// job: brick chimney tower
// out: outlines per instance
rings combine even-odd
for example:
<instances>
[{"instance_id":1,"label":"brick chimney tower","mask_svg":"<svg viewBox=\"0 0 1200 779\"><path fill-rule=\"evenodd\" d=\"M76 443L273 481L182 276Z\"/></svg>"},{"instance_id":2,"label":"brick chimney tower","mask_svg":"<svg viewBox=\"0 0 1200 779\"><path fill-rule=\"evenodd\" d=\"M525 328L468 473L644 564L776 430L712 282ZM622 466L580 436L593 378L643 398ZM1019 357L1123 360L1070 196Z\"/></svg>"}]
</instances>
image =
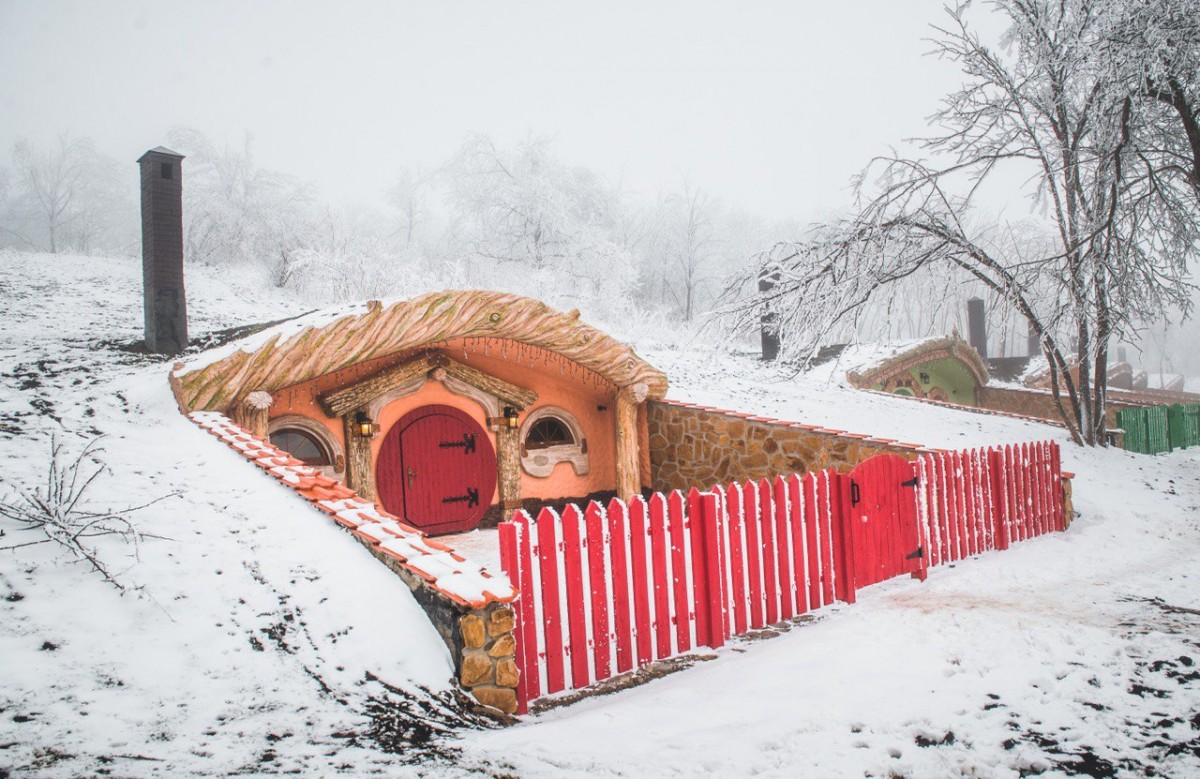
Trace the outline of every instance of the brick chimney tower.
<instances>
[{"instance_id":1,"label":"brick chimney tower","mask_svg":"<svg viewBox=\"0 0 1200 779\"><path fill-rule=\"evenodd\" d=\"M186 303L183 268L183 246L181 164L184 156L160 146L148 151L140 157L143 266L145 332L145 345L150 352L164 354L178 354L184 351L188 343Z\"/></svg>"},{"instance_id":2,"label":"brick chimney tower","mask_svg":"<svg viewBox=\"0 0 1200 779\"><path fill-rule=\"evenodd\" d=\"M983 359L988 359L987 346L987 331L985 305L983 299L973 298L968 301L967 307L968 311L968 323L969 343L973 346Z\"/></svg>"}]
</instances>

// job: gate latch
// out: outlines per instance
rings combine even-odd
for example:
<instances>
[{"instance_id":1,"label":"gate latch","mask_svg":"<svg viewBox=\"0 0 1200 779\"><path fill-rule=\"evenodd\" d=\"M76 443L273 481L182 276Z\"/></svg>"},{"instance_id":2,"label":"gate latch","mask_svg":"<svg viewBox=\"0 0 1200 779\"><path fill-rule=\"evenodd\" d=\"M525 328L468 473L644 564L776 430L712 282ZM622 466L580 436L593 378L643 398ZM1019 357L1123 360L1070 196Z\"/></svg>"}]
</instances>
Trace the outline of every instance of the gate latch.
<instances>
[{"instance_id":1,"label":"gate latch","mask_svg":"<svg viewBox=\"0 0 1200 779\"><path fill-rule=\"evenodd\" d=\"M472 454L476 451L475 435L470 433L464 433L461 441L448 442L444 441L438 444L439 448L453 448L462 447L464 450L464 455Z\"/></svg>"},{"instance_id":2,"label":"gate latch","mask_svg":"<svg viewBox=\"0 0 1200 779\"><path fill-rule=\"evenodd\" d=\"M852 479L850 483L850 494L851 506L857 505L861 500L861 492L858 483Z\"/></svg>"},{"instance_id":3,"label":"gate latch","mask_svg":"<svg viewBox=\"0 0 1200 779\"><path fill-rule=\"evenodd\" d=\"M475 488L467 488L467 495L456 496L444 498L440 501L444 504L464 502L468 503L468 508L472 508L479 505L479 491Z\"/></svg>"},{"instance_id":4,"label":"gate latch","mask_svg":"<svg viewBox=\"0 0 1200 779\"><path fill-rule=\"evenodd\" d=\"M923 546L919 546L915 551L907 555L905 559L911 560L914 559L920 559L924 557L924 551Z\"/></svg>"}]
</instances>

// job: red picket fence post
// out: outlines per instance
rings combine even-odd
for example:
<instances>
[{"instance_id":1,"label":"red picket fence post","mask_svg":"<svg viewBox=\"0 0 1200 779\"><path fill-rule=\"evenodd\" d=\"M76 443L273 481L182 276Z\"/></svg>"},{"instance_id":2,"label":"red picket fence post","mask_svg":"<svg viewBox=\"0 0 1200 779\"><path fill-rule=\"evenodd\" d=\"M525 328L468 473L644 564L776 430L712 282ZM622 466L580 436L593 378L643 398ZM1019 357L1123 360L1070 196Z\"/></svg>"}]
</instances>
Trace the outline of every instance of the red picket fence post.
<instances>
[{"instance_id":1,"label":"red picket fence post","mask_svg":"<svg viewBox=\"0 0 1200 779\"><path fill-rule=\"evenodd\" d=\"M689 583L690 572L687 565L687 518L682 494L677 489L669 495L667 501L668 526L671 545L671 568L673 580L673 600L674 610L672 616L675 622L675 631L678 653L691 649L692 605Z\"/></svg>"},{"instance_id":2,"label":"red picket fence post","mask_svg":"<svg viewBox=\"0 0 1200 779\"><path fill-rule=\"evenodd\" d=\"M746 535L745 549L748 574L749 610L749 624L752 629L762 629L765 625L765 602L763 592L763 585L760 536L761 513L759 503L757 486L752 480L742 485L744 526Z\"/></svg>"},{"instance_id":3,"label":"red picket fence post","mask_svg":"<svg viewBox=\"0 0 1200 779\"><path fill-rule=\"evenodd\" d=\"M774 537L776 542L777 586L779 594L779 615L781 620L790 620L795 614L793 595L794 576L791 567L791 548L789 514L789 499L785 480L780 475L771 482L774 511Z\"/></svg>"},{"instance_id":4,"label":"red picket fence post","mask_svg":"<svg viewBox=\"0 0 1200 779\"><path fill-rule=\"evenodd\" d=\"M1003 452L992 448L988 453L992 499L993 532L996 550L1007 550L1010 544L1009 529L1009 514L1007 502L1005 463Z\"/></svg>"},{"instance_id":5,"label":"red picket fence post","mask_svg":"<svg viewBox=\"0 0 1200 779\"><path fill-rule=\"evenodd\" d=\"M719 580L710 580L707 574L704 555L708 551L701 511L701 493L694 487L689 490L687 497L687 509L691 554L691 572L692 582L691 595L695 608L695 633L697 645L703 643L709 634L709 588L715 585L719 587Z\"/></svg>"},{"instance_id":6,"label":"red picket fence post","mask_svg":"<svg viewBox=\"0 0 1200 779\"><path fill-rule=\"evenodd\" d=\"M804 489L804 482L798 475L793 473L787 477L787 488L789 511L788 521L791 539L790 562L793 579L791 589L796 614L803 614L809 610L806 568L804 509L807 500Z\"/></svg>"},{"instance_id":7,"label":"red picket fence post","mask_svg":"<svg viewBox=\"0 0 1200 779\"><path fill-rule=\"evenodd\" d=\"M725 626L725 611L722 600L723 558L723 545L721 516L717 495L710 492L701 494L698 501L699 513L698 522L694 522L701 527L703 542L699 549L703 549L704 574L708 585L703 589L707 600L704 610L708 613L704 623L697 622L697 642L703 641L708 647L717 648L723 646L726 633ZM707 631L702 640L700 630L701 623ZM700 550L693 548L694 555Z\"/></svg>"},{"instance_id":8,"label":"red picket fence post","mask_svg":"<svg viewBox=\"0 0 1200 779\"><path fill-rule=\"evenodd\" d=\"M536 652L530 652L527 644L526 635L528 631L534 628L534 620L525 612L532 609L533 597L518 598L514 605L515 618L513 631L515 659L518 665L519 679L516 691L517 703L516 714L524 714L528 712L528 701L539 696L530 692L530 679L533 678L536 684L536 668L530 673L530 661L536 656ZM518 539L518 523L500 523L498 530L498 537L501 554L502 569L512 582L521 590L522 573L521 568L522 552L528 552L528 542L522 545Z\"/></svg>"},{"instance_id":9,"label":"red picket fence post","mask_svg":"<svg viewBox=\"0 0 1200 779\"><path fill-rule=\"evenodd\" d=\"M647 525L647 506L641 496L634 496L628 504L628 515L630 539L630 562L632 569L633 610L635 625L636 649L636 663L639 667L650 663L653 658L651 601L652 574L649 548L650 540Z\"/></svg>"},{"instance_id":10,"label":"red picket fence post","mask_svg":"<svg viewBox=\"0 0 1200 779\"><path fill-rule=\"evenodd\" d=\"M627 531L626 505L617 498L612 498L606 511L608 548L610 553L612 596L612 616L616 658L616 673L623 673L633 668L634 639L632 614L633 606L631 591L632 570L628 557L626 544L630 537Z\"/></svg>"},{"instance_id":11,"label":"red picket fence post","mask_svg":"<svg viewBox=\"0 0 1200 779\"><path fill-rule=\"evenodd\" d=\"M1067 519L1065 515L1065 500L1064 487L1061 466L1061 454L1059 445L1055 442L1051 442L1051 468L1053 480L1054 515L1056 520L1055 526L1058 531L1065 531L1067 527Z\"/></svg>"},{"instance_id":12,"label":"red picket fence post","mask_svg":"<svg viewBox=\"0 0 1200 779\"><path fill-rule=\"evenodd\" d=\"M588 588L584 593L591 603L591 649L595 681L611 676L608 595L609 584L613 583L606 569L605 552L609 546L604 537L605 518L601 506L593 500L585 510L586 547L588 563Z\"/></svg>"},{"instance_id":13,"label":"red picket fence post","mask_svg":"<svg viewBox=\"0 0 1200 779\"><path fill-rule=\"evenodd\" d=\"M671 655L671 645L672 625L670 607L671 590L668 575L668 565L670 557L669 536L667 526L667 502L662 493L655 493L650 500L649 506L651 533L655 619L654 628L656 637L655 648L655 659L661 659Z\"/></svg>"},{"instance_id":14,"label":"red picket fence post","mask_svg":"<svg viewBox=\"0 0 1200 779\"><path fill-rule=\"evenodd\" d=\"M775 530L775 512L771 482L764 478L757 483L759 499L759 523L762 547L763 592L766 606L766 622L771 625L779 621L778 597L779 593L779 582L777 576L777 560Z\"/></svg>"},{"instance_id":15,"label":"red picket fence post","mask_svg":"<svg viewBox=\"0 0 1200 779\"><path fill-rule=\"evenodd\" d=\"M562 584L560 580L559 553L561 548L557 539L556 527L558 518L553 509L543 508L539 514L536 522L541 589L540 596L543 607L543 630L545 638L545 654L547 677L547 694L565 690L564 646L563 627L559 595Z\"/></svg>"},{"instance_id":16,"label":"red picket fence post","mask_svg":"<svg viewBox=\"0 0 1200 779\"><path fill-rule=\"evenodd\" d=\"M729 564L732 581L730 596L731 603L730 612L733 634L741 634L747 631L748 593L746 583L746 555L744 541L745 523L742 510L743 495L740 487L736 483L730 485L726 493L726 508L727 526L730 542Z\"/></svg>"},{"instance_id":17,"label":"red picket fence post","mask_svg":"<svg viewBox=\"0 0 1200 779\"><path fill-rule=\"evenodd\" d=\"M585 593L583 575L583 535L580 528L581 518L578 508L573 504L567 504L560 519L562 534L564 569L567 609L568 640L566 646L566 652L570 661L572 688L576 689L590 685L587 631L587 614L584 604Z\"/></svg>"}]
</instances>

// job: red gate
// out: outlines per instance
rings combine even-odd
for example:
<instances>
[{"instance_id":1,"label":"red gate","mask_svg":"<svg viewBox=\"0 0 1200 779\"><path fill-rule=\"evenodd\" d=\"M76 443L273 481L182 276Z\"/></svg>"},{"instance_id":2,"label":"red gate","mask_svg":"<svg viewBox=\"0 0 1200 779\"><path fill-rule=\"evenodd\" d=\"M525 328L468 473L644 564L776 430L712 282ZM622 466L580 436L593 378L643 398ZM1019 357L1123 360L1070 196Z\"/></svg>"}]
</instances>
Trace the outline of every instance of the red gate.
<instances>
[{"instance_id":1,"label":"red gate","mask_svg":"<svg viewBox=\"0 0 1200 779\"><path fill-rule=\"evenodd\" d=\"M488 509L495 489L497 476L495 455L488 434L463 411L445 405L431 405L414 410L393 425L383 440L377 463L377 490L384 508L427 533L459 532L473 528Z\"/></svg>"},{"instance_id":2,"label":"red gate","mask_svg":"<svg viewBox=\"0 0 1200 779\"><path fill-rule=\"evenodd\" d=\"M853 571L855 588L862 588L908 572L924 578L927 563L917 512L917 481L914 464L896 455L885 454L872 457L858 465L850 474L850 524L853 542Z\"/></svg>"}]
</instances>

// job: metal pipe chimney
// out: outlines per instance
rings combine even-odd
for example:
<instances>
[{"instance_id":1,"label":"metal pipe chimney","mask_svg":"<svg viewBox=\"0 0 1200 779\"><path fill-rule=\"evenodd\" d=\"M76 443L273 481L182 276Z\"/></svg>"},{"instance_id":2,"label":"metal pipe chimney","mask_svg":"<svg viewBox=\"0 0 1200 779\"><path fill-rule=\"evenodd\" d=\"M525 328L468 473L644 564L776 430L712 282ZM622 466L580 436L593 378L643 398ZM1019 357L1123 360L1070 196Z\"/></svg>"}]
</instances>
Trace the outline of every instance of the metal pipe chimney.
<instances>
[{"instance_id":1,"label":"metal pipe chimney","mask_svg":"<svg viewBox=\"0 0 1200 779\"><path fill-rule=\"evenodd\" d=\"M984 359L988 359L987 344L987 330L985 309L983 299L973 298L968 301L967 307L968 311L968 322L969 342Z\"/></svg>"},{"instance_id":2,"label":"metal pipe chimney","mask_svg":"<svg viewBox=\"0 0 1200 779\"><path fill-rule=\"evenodd\" d=\"M188 342L186 302L183 268L183 246L181 164L184 156L160 146L148 151L138 159L141 177L141 192L145 341L148 351L163 354L179 354L186 349Z\"/></svg>"}]
</instances>

